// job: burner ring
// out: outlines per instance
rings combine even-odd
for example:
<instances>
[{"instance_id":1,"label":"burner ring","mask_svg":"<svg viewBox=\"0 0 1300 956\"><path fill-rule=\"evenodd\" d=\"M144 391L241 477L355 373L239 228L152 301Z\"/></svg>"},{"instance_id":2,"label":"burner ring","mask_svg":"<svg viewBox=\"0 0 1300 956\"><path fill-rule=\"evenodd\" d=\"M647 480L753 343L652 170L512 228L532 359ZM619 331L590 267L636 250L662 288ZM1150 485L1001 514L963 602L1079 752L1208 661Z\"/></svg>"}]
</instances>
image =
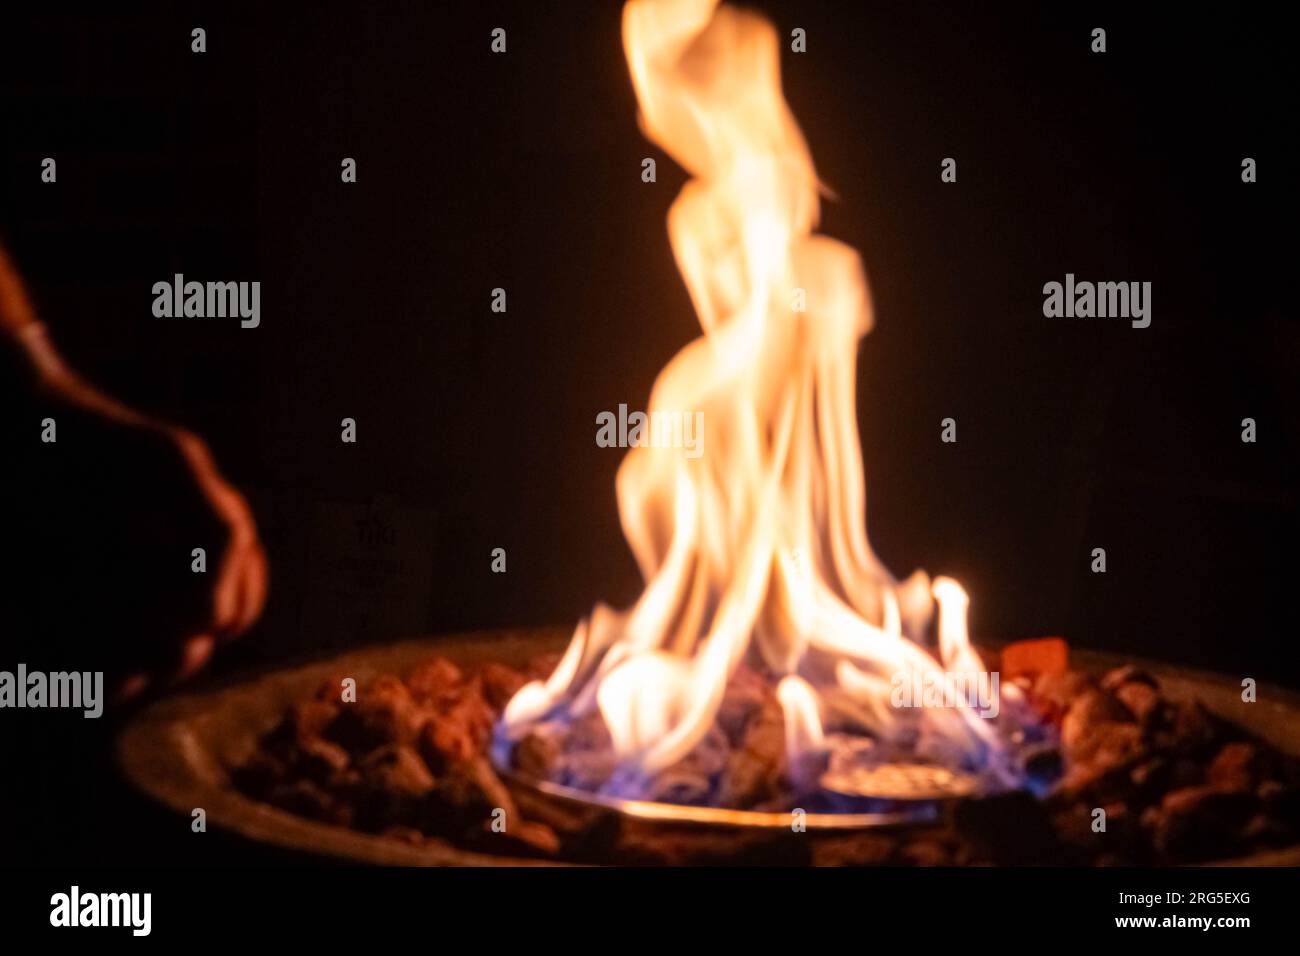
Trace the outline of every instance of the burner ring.
<instances>
[{"instance_id":1,"label":"burner ring","mask_svg":"<svg viewBox=\"0 0 1300 956\"><path fill-rule=\"evenodd\" d=\"M941 801L976 796L986 789L976 775L928 764L893 762L826 771L819 780L821 786L829 792L849 798L900 801Z\"/></svg>"},{"instance_id":2,"label":"burner ring","mask_svg":"<svg viewBox=\"0 0 1300 956\"><path fill-rule=\"evenodd\" d=\"M629 799L594 793L530 777L502 764L494 754L492 763L503 779L512 786L526 788L549 798L594 809L615 812L639 820L660 823L745 829L794 830L796 823L809 830L855 830L923 824L939 820L939 799L952 799L959 794L945 793L938 797L914 795L906 798L869 795L873 798L898 803L887 811L834 813L808 812L798 815L792 812L743 810ZM853 797L864 800L868 795L854 792Z\"/></svg>"}]
</instances>

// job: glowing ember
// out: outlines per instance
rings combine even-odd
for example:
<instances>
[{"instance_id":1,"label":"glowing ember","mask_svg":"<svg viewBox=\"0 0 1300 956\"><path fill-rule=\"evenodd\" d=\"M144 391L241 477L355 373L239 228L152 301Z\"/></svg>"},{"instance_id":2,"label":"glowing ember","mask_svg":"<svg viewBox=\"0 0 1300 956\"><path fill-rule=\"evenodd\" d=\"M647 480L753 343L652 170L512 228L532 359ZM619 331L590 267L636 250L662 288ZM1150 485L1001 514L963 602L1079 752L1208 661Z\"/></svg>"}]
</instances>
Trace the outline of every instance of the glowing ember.
<instances>
[{"instance_id":1,"label":"glowing ember","mask_svg":"<svg viewBox=\"0 0 1300 956\"><path fill-rule=\"evenodd\" d=\"M540 727L568 727L599 712L618 768L599 789L631 798L646 795L646 782L682 761L706 740L741 662L773 683L784 723L786 773L792 793L878 787L883 797L916 788L969 791L972 773L991 785L1006 778L1003 737L989 718L999 712L999 690L967 640L967 595L956 581L917 573L898 583L874 555L865 536L864 480L854 408L855 352L872 321L865 279L855 250L817 234L819 185L806 144L781 94L777 35L763 18L705 0L633 0L624 7L623 40L645 132L692 174L667 217L671 244L705 334L680 351L658 377L649 400L650 412L703 412L709 430L702 456L663 448L633 447L620 468L616 487L624 530L647 584L636 604L624 613L600 604L576 630L567 652L548 680L525 685L506 708L498 736L508 746ZM937 605L937 657L923 649ZM982 688L993 698L976 701L967 691Z\"/></svg>"}]
</instances>

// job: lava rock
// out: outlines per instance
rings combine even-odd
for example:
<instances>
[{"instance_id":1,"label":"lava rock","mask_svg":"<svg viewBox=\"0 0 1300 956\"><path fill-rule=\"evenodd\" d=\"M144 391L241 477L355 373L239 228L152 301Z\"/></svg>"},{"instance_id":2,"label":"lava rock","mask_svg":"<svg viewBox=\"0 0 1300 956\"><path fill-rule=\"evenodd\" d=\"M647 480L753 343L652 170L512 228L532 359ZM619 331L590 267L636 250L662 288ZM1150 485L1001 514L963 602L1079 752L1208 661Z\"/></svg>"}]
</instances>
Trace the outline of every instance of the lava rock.
<instances>
[{"instance_id":1,"label":"lava rock","mask_svg":"<svg viewBox=\"0 0 1300 956\"><path fill-rule=\"evenodd\" d=\"M1161 727L1156 736L1160 743L1186 756L1200 760L1209 758L1225 743L1232 739L1234 732L1230 725L1212 713L1198 701L1178 701L1167 703L1162 714Z\"/></svg>"},{"instance_id":2,"label":"lava rock","mask_svg":"<svg viewBox=\"0 0 1300 956\"><path fill-rule=\"evenodd\" d=\"M481 676L484 697L490 706L499 714L510 700L527 681L525 675L514 669L495 662L490 662L484 668Z\"/></svg>"},{"instance_id":3,"label":"lava rock","mask_svg":"<svg viewBox=\"0 0 1300 956\"><path fill-rule=\"evenodd\" d=\"M1259 787L1258 795L1265 810L1271 815L1292 824L1300 826L1300 787L1275 781L1267 781Z\"/></svg>"},{"instance_id":4,"label":"lava rock","mask_svg":"<svg viewBox=\"0 0 1300 956\"><path fill-rule=\"evenodd\" d=\"M1159 685L1156 679L1147 672L1134 665L1129 664L1121 666L1110 671L1102 678L1101 685L1103 690L1114 692L1126 684L1137 683L1147 686L1154 690L1159 690Z\"/></svg>"},{"instance_id":5,"label":"lava rock","mask_svg":"<svg viewBox=\"0 0 1300 956\"><path fill-rule=\"evenodd\" d=\"M558 729L550 724L539 724L530 729L514 746L511 755L511 760L513 767L526 775L538 780L555 780L558 770L563 747L563 742Z\"/></svg>"},{"instance_id":6,"label":"lava rock","mask_svg":"<svg viewBox=\"0 0 1300 956\"><path fill-rule=\"evenodd\" d=\"M812 852L812 864L818 866L879 866L890 862L897 852L898 838L883 834L862 833L845 836L837 835L815 841Z\"/></svg>"},{"instance_id":7,"label":"lava rock","mask_svg":"<svg viewBox=\"0 0 1300 956\"><path fill-rule=\"evenodd\" d=\"M361 828L377 832L395 825L418 825L424 798L434 787L436 781L413 747L405 745L391 744L377 749L362 760L358 766L359 780L356 789L357 823Z\"/></svg>"},{"instance_id":8,"label":"lava rock","mask_svg":"<svg viewBox=\"0 0 1300 956\"><path fill-rule=\"evenodd\" d=\"M348 768L351 762L350 754L342 747L320 737L313 737L302 740L295 755L294 766L295 770L308 779L322 785L328 785L336 781Z\"/></svg>"},{"instance_id":9,"label":"lava rock","mask_svg":"<svg viewBox=\"0 0 1300 956\"><path fill-rule=\"evenodd\" d=\"M1263 754L1259 747L1249 742L1240 741L1227 744L1217 753L1206 769L1205 778L1208 784L1232 790L1255 790L1263 780L1266 770Z\"/></svg>"},{"instance_id":10,"label":"lava rock","mask_svg":"<svg viewBox=\"0 0 1300 956\"><path fill-rule=\"evenodd\" d=\"M436 701L447 696L454 695L464 683L465 675L457 665L444 657L435 657L410 671L405 678L405 684L415 698Z\"/></svg>"},{"instance_id":11,"label":"lava rock","mask_svg":"<svg viewBox=\"0 0 1300 956\"><path fill-rule=\"evenodd\" d=\"M458 832L463 836L481 836L493 818L493 811L499 808L506 811L507 827L510 819L519 817L512 798L485 758L477 757L458 766L451 772L439 778L435 786L427 793L423 808L423 821L426 832Z\"/></svg>"},{"instance_id":12,"label":"lava rock","mask_svg":"<svg viewBox=\"0 0 1300 956\"><path fill-rule=\"evenodd\" d=\"M1258 801L1254 794L1205 785L1180 789L1166 794L1158 809L1152 807L1144 817L1144 824L1152 829L1152 843L1156 851L1167 859L1178 861L1200 861L1228 855L1240 848L1239 835L1258 807Z\"/></svg>"},{"instance_id":13,"label":"lava rock","mask_svg":"<svg viewBox=\"0 0 1300 956\"><path fill-rule=\"evenodd\" d=\"M1162 699L1157 689L1150 684L1134 681L1119 686L1114 692L1115 696L1142 726L1149 727L1158 718Z\"/></svg>"},{"instance_id":14,"label":"lava rock","mask_svg":"<svg viewBox=\"0 0 1300 956\"><path fill-rule=\"evenodd\" d=\"M1046 673L1039 676L1034 683L1031 696L1038 709L1049 719L1057 719L1067 711L1076 697L1096 687L1095 683L1088 675L1075 671L1068 671L1061 673Z\"/></svg>"},{"instance_id":15,"label":"lava rock","mask_svg":"<svg viewBox=\"0 0 1300 956\"><path fill-rule=\"evenodd\" d=\"M381 676L359 694L357 702L340 705L336 716L323 733L327 738L339 744L355 755L362 755L388 743L413 744L430 716L430 712L416 703L410 692L398 678L391 676Z\"/></svg>"},{"instance_id":16,"label":"lava rock","mask_svg":"<svg viewBox=\"0 0 1300 956\"><path fill-rule=\"evenodd\" d=\"M1108 693L1097 690L1091 690L1077 696L1070 705L1061 724L1061 742L1066 754L1073 759L1084 759L1080 751L1085 748L1095 749L1098 744L1094 731L1102 724L1112 725L1127 721L1131 715L1125 706Z\"/></svg>"},{"instance_id":17,"label":"lava rock","mask_svg":"<svg viewBox=\"0 0 1300 956\"><path fill-rule=\"evenodd\" d=\"M302 779L276 786L267 794L267 802L295 814L319 821L348 825L351 819L350 812L325 790L310 781Z\"/></svg>"},{"instance_id":18,"label":"lava rock","mask_svg":"<svg viewBox=\"0 0 1300 956\"><path fill-rule=\"evenodd\" d=\"M481 693L481 685L475 680L463 685L451 695L442 698L440 711L423 726L420 739L421 752L435 773L444 773L451 767L469 759L486 748L492 733L493 715Z\"/></svg>"}]
</instances>

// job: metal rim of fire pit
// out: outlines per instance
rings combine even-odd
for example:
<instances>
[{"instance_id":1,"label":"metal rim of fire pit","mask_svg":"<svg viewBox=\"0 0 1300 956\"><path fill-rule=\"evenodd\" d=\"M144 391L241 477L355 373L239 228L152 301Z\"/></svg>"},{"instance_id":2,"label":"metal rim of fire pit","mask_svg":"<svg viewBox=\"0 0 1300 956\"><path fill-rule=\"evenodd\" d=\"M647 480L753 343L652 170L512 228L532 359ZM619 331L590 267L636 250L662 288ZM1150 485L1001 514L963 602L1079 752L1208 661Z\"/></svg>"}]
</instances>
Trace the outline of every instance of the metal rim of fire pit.
<instances>
[{"instance_id":1,"label":"metal rim of fire pit","mask_svg":"<svg viewBox=\"0 0 1300 956\"><path fill-rule=\"evenodd\" d=\"M739 810L619 798L590 792L528 777L494 763L499 774L513 784L530 788L549 797L581 805L599 807L645 821L736 828L759 828L789 830L798 822L811 830L856 830L933 822L938 816L936 802L928 800L915 800L911 805L889 812L867 813L806 813L797 821L794 812Z\"/></svg>"},{"instance_id":2,"label":"metal rim of fire pit","mask_svg":"<svg viewBox=\"0 0 1300 956\"><path fill-rule=\"evenodd\" d=\"M562 648L570 633L565 629L545 628L527 630L474 632L377 645L249 677L236 677L158 701L135 716L118 737L116 750L119 767L130 784L187 819L195 808L204 807L209 824L252 841L307 856L383 865L536 866L554 862L467 851L435 838L420 846L304 818L245 796L233 787L228 771L250 757L261 735L278 723L289 705L311 696L324 679L343 674L362 683L384 674L403 673L434 655L443 655L465 666L496 661L520 667L535 655ZM1242 704L1239 682L1222 675L1102 653L1071 649L1072 667L1097 673L1128 663L1155 674L1170 697L1196 698L1213 711L1236 722L1283 751L1300 756L1300 693L1268 685L1258 686L1258 703ZM1300 865L1299 845L1218 862L1214 865ZM683 807L634 801L639 805L607 807L648 822L667 819L662 808L669 807L675 816ZM821 815L871 818L870 827L916 825L916 817L884 821L884 814ZM758 814L752 825L790 827L790 814ZM702 826L737 825L713 819L713 812L689 813ZM574 796L528 782L527 787L558 801ZM593 806L588 794L578 793L578 802Z\"/></svg>"},{"instance_id":3,"label":"metal rim of fire pit","mask_svg":"<svg viewBox=\"0 0 1300 956\"><path fill-rule=\"evenodd\" d=\"M831 812L741 810L619 797L590 791L532 777L510 766L508 755L494 746L489 756L497 772L506 782L571 804L613 811L642 821L732 828L789 830L797 824L811 830L857 830L934 822L940 818L942 808L958 798L978 793L981 785L973 775L955 774L922 764L885 763L873 769L877 775L890 777L887 787L866 790L850 785L839 787L828 781L832 774L823 775L823 787L830 793L837 793L843 798L873 802L881 808L873 811ZM946 788L926 777L939 771L951 779Z\"/></svg>"}]
</instances>

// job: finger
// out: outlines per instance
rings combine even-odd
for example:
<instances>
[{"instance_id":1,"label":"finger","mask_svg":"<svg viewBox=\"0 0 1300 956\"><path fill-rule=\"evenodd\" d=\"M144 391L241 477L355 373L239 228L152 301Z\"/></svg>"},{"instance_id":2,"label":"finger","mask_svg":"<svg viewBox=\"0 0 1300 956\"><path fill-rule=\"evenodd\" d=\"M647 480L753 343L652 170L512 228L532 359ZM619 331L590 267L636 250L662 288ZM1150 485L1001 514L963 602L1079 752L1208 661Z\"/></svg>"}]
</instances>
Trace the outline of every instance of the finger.
<instances>
[{"instance_id":1,"label":"finger","mask_svg":"<svg viewBox=\"0 0 1300 956\"><path fill-rule=\"evenodd\" d=\"M211 657L216 645L215 639L210 633L193 637L187 640L183 646L179 664L169 679L171 683L180 682L186 680L203 668Z\"/></svg>"},{"instance_id":2,"label":"finger","mask_svg":"<svg viewBox=\"0 0 1300 956\"><path fill-rule=\"evenodd\" d=\"M223 568L224 576L218 586L224 589L215 602L218 616L214 631L220 642L224 643L234 639L247 630L259 617L265 603L267 588L267 564L265 554L259 543L255 543L230 554L229 568Z\"/></svg>"},{"instance_id":3,"label":"finger","mask_svg":"<svg viewBox=\"0 0 1300 956\"><path fill-rule=\"evenodd\" d=\"M149 674L143 672L139 672L131 675L120 682L110 695L110 704L114 706L119 705L143 693L148 687L152 680Z\"/></svg>"},{"instance_id":4,"label":"finger","mask_svg":"<svg viewBox=\"0 0 1300 956\"><path fill-rule=\"evenodd\" d=\"M227 549L222 558L212 594L211 626L214 632L223 635L235 628L238 622L243 601L243 566L246 560L243 549Z\"/></svg>"},{"instance_id":5,"label":"finger","mask_svg":"<svg viewBox=\"0 0 1300 956\"><path fill-rule=\"evenodd\" d=\"M225 523L228 539L213 595L213 632L225 641L245 631L258 617L265 603L267 566L251 511L244 497L221 476L207 446L198 436L183 429L173 429L172 437L188 462L201 492L215 513Z\"/></svg>"},{"instance_id":6,"label":"finger","mask_svg":"<svg viewBox=\"0 0 1300 956\"><path fill-rule=\"evenodd\" d=\"M265 605L268 587L268 567L265 552L259 543L254 543L243 566L243 602L236 626L236 633L241 633L249 628L260 616Z\"/></svg>"}]
</instances>

